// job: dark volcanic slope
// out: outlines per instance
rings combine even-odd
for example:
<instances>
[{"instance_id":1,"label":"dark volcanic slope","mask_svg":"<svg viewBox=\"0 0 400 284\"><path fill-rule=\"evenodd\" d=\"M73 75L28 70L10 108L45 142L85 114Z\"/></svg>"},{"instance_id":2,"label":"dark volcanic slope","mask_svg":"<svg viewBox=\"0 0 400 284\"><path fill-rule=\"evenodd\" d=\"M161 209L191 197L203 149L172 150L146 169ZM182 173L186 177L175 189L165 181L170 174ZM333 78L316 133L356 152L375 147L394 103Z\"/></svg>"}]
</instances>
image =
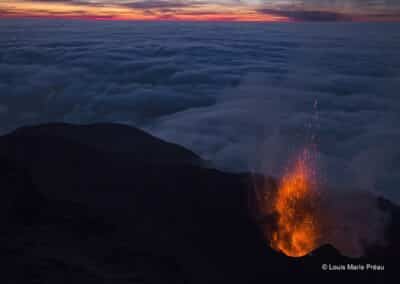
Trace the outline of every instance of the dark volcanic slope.
<instances>
[{"instance_id":1,"label":"dark volcanic slope","mask_svg":"<svg viewBox=\"0 0 400 284\"><path fill-rule=\"evenodd\" d=\"M19 128L10 135L17 136L50 137L48 138L60 137L66 140L86 145L105 152L120 153L124 155L128 155L133 159L148 162L164 163L193 164L199 165L202 163L201 158L192 152L180 146L163 141L141 130L124 125L111 123L102 123L87 125L75 125L63 123L53 123L43 125Z\"/></svg>"},{"instance_id":2,"label":"dark volcanic slope","mask_svg":"<svg viewBox=\"0 0 400 284\"><path fill-rule=\"evenodd\" d=\"M294 260L270 250L249 215L247 206L248 178L244 175L234 175L190 165L187 161L201 160L189 151L178 146L162 142L140 131L124 126L105 124L91 126L53 125L25 128L0 138L0 168L3 173L0 177L2 216L10 216L1 220L0 265L7 268L5 273L0 274L0 283L213 283L262 283L312 280L334 283L341 279L381 283L383 275L357 273L344 277L343 273L326 275L320 268L323 263L356 262L341 256L331 247L323 247L312 256ZM176 155L173 164L168 161ZM135 145L136 149L130 149L128 145ZM147 161L145 153L151 156Z\"/></svg>"}]
</instances>

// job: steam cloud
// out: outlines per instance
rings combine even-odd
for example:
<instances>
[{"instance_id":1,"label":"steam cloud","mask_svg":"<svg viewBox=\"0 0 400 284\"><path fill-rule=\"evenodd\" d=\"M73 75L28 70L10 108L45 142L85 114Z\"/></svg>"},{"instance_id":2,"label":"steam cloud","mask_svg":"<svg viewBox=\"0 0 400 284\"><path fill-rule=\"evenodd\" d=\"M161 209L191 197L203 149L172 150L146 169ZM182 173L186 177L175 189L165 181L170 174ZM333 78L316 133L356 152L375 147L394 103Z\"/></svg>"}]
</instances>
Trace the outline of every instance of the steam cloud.
<instances>
[{"instance_id":1,"label":"steam cloud","mask_svg":"<svg viewBox=\"0 0 400 284\"><path fill-rule=\"evenodd\" d=\"M339 193L333 190L323 193L323 198L321 204L321 215L324 227L324 234L322 237L322 241L333 245L344 254L348 256L358 257L366 254L368 249L375 246L386 246L386 242L384 233L386 227L390 221L390 216L383 212L379 207L377 199L373 196L364 192L353 192Z\"/></svg>"}]
</instances>

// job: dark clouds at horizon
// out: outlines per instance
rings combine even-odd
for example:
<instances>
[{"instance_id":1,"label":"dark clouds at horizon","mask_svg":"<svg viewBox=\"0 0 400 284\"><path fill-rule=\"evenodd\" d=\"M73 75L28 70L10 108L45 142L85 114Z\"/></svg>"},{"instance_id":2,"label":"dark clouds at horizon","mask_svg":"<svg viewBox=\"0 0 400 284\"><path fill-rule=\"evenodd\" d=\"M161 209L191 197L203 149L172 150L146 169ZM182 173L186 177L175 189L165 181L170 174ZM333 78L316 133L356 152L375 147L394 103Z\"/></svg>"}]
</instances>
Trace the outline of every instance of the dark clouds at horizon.
<instances>
[{"instance_id":1,"label":"dark clouds at horizon","mask_svg":"<svg viewBox=\"0 0 400 284\"><path fill-rule=\"evenodd\" d=\"M400 21L400 2L393 0L84 0L17 0L12 3L5 0L0 0L0 17L46 17L103 19L128 20L161 20L165 19L191 21Z\"/></svg>"}]
</instances>

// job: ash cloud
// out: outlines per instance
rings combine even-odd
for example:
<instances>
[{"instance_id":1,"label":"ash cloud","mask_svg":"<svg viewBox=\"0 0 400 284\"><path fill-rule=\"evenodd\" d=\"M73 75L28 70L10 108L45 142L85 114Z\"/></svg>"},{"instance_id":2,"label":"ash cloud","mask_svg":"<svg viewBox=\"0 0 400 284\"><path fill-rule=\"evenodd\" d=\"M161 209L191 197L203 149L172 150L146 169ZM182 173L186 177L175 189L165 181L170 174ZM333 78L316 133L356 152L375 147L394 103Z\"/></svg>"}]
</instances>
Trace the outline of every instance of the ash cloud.
<instances>
[{"instance_id":1,"label":"ash cloud","mask_svg":"<svg viewBox=\"0 0 400 284\"><path fill-rule=\"evenodd\" d=\"M326 23L323 27L309 23L292 25L288 24L160 23L101 23L36 20L34 26L30 20L3 20L0 25L0 132L5 133L19 126L52 121L87 123L102 121L120 122L140 127L164 139L183 145L199 154L219 168L235 171L256 171L278 176L288 158L313 135L317 138L321 174L333 188L354 188L371 191L398 201L400 196L396 189L400 184L400 133L398 127L400 120L400 102L397 94L400 87L400 70L398 24L374 24Z\"/></svg>"}]
</instances>

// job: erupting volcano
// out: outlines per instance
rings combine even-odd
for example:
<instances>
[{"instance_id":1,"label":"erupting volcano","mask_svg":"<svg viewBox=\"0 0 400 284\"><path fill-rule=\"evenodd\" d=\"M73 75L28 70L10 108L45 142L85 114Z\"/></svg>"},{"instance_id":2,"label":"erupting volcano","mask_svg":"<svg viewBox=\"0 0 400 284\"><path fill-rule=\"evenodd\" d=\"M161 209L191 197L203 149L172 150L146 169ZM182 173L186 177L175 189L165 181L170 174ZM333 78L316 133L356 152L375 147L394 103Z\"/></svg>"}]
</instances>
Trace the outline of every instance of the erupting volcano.
<instances>
[{"instance_id":1,"label":"erupting volcano","mask_svg":"<svg viewBox=\"0 0 400 284\"><path fill-rule=\"evenodd\" d=\"M272 248L285 254L292 257L301 257L318 247L321 234L321 227L318 215L318 195L313 155L311 151L307 149L302 151L291 167L290 165L288 168L277 186L276 190L271 194L264 190L264 198L262 198L261 210L265 213L274 216L275 224L274 228L269 228L268 237Z\"/></svg>"},{"instance_id":2,"label":"erupting volcano","mask_svg":"<svg viewBox=\"0 0 400 284\"><path fill-rule=\"evenodd\" d=\"M308 150L304 150L291 169L283 176L277 191L273 207L277 215L277 230L272 233L271 246L275 249L284 253L289 256L296 257L304 256L311 251L316 248L318 240L320 234L316 212L316 197L315 174L311 155Z\"/></svg>"}]
</instances>

